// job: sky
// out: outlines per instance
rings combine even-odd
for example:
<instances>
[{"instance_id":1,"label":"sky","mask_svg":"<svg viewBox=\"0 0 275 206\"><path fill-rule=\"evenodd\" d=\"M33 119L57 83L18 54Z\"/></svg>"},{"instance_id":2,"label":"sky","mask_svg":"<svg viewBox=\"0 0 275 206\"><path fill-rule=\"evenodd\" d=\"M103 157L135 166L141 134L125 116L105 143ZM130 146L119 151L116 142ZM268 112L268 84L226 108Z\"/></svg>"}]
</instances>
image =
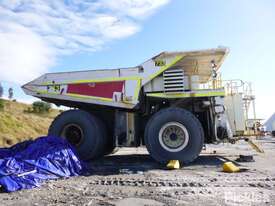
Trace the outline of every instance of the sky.
<instances>
[{"instance_id":1,"label":"sky","mask_svg":"<svg viewBox=\"0 0 275 206\"><path fill-rule=\"evenodd\" d=\"M72 71L76 70L116 68L134 66L163 51L179 51L205 49L225 46L230 48L230 53L221 68L223 79L239 79L252 82L256 97L256 105L257 117L265 119L275 112L274 106L275 98L275 0L230 0L224 1L214 0L95 0L9 0L0 0L0 81L7 87L11 86L15 88L15 98L21 101L30 102L34 99L23 94L19 86L47 72Z\"/></svg>"}]
</instances>

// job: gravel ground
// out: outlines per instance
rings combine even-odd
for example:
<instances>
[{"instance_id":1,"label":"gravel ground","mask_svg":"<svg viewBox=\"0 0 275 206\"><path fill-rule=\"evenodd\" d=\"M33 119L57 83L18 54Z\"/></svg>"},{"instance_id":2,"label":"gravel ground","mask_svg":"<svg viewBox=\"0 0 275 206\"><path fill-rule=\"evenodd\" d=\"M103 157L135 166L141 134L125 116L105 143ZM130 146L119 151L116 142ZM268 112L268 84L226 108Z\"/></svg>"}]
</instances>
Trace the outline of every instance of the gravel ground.
<instances>
[{"instance_id":1,"label":"gravel ground","mask_svg":"<svg viewBox=\"0 0 275 206\"><path fill-rule=\"evenodd\" d=\"M242 141L234 145L229 144L211 145L207 145L206 148L195 162L189 165L184 165L182 169L178 170L167 170L156 163L152 160L144 148L121 148L118 153L90 163L91 174L86 176L77 177L47 182L40 188L12 193L0 193L0 205L113 205L126 206L145 205L149 206L162 205L230 205L275 205L275 138L266 137L256 141L266 152L263 154L256 153L246 142ZM222 164L226 161L234 161L241 155L253 155L255 162L237 163L243 170L239 173L222 173Z\"/></svg>"}]
</instances>

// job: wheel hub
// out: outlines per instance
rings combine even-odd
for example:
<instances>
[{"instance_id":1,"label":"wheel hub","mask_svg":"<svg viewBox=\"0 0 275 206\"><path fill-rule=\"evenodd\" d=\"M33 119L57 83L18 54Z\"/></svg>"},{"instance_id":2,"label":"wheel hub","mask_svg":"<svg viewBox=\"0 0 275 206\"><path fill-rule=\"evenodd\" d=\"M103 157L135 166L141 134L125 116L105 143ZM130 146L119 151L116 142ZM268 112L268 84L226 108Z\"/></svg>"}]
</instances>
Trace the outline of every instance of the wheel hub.
<instances>
[{"instance_id":1,"label":"wheel hub","mask_svg":"<svg viewBox=\"0 0 275 206\"><path fill-rule=\"evenodd\" d=\"M170 139L173 141L176 141L178 137L177 134L173 133L170 135Z\"/></svg>"},{"instance_id":2,"label":"wheel hub","mask_svg":"<svg viewBox=\"0 0 275 206\"><path fill-rule=\"evenodd\" d=\"M162 147L166 150L172 152L176 152L180 151L186 147L189 141L189 135L187 130L185 126L177 122L169 122L162 126L162 127L159 132L159 141Z\"/></svg>"},{"instance_id":3,"label":"wheel hub","mask_svg":"<svg viewBox=\"0 0 275 206\"><path fill-rule=\"evenodd\" d=\"M83 139L83 131L81 127L79 125L75 124L67 124L62 131L61 136L62 137L67 139L69 143L75 146L79 146L81 143Z\"/></svg>"}]
</instances>

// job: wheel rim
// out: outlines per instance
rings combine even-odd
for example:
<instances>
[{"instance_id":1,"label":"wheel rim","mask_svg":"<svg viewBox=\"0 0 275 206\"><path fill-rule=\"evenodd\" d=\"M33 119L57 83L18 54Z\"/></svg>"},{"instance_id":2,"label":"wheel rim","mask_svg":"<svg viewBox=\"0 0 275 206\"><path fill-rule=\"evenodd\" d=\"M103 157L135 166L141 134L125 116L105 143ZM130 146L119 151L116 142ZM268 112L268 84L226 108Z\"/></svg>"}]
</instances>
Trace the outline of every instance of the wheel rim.
<instances>
[{"instance_id":1,"label":"wheel rim","mask_svg":"<svg viewBox=\"0 0 275 206\"><path fill-rule=\"evenodd\" d=\"M189 141L189 135L187 130L185 126L177 122L169 122L162 126L159 132L159 141L161 146L166 150L170 152L178 152L184 149L187 145Z\"/></svg>"},{"instance_id":2,"label":"wheel rim","mask_svg":"<svg viewBox=\"0 0 275 206\"><path fill-rule=\"evenodd\" d=\"M75 146L79 146L82 142L84 136L82 128L79 125L75 124L72 123L65 126L61 133L61 137L62 137L68 140L69 143Z\"/></svg>"}]
</instances>

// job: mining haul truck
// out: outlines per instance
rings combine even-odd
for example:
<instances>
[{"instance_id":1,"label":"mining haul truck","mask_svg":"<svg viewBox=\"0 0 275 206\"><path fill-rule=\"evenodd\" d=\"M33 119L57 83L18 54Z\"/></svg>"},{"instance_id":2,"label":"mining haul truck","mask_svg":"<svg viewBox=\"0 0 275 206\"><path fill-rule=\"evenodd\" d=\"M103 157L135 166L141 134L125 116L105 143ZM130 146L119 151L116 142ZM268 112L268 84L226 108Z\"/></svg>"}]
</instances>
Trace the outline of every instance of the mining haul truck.
<instances>
[{"instance_id":1,"label":"mining haul truck","mask_svg":"<svg viewBox=\"0 0 275 206\"><path fill-rule=\"evenodd\" d=\"M231 100L226 100L226 89L220 78L219 70L229 51L226 47L206 50L183 52L163 52L135 67L115 69L77 71L73 72L48 73L26 84L22 88L26 94L39 98L44 101L68 107L72 109L63 112L53 121L48 131L49 135L68 139L71 144L75 146L81 158L85 160L97 158L112 153L116 147L134 147L145 146L152 157L157 161L164 164L171 160L178 160L184 164L194 161L198 157L205 143L216 143L233 139L240 130L236 126L236 120L231 118L226 111L227 107L235 108ZM244 124L241 118L240 123Z\"/></svg>"}]
</instances>

